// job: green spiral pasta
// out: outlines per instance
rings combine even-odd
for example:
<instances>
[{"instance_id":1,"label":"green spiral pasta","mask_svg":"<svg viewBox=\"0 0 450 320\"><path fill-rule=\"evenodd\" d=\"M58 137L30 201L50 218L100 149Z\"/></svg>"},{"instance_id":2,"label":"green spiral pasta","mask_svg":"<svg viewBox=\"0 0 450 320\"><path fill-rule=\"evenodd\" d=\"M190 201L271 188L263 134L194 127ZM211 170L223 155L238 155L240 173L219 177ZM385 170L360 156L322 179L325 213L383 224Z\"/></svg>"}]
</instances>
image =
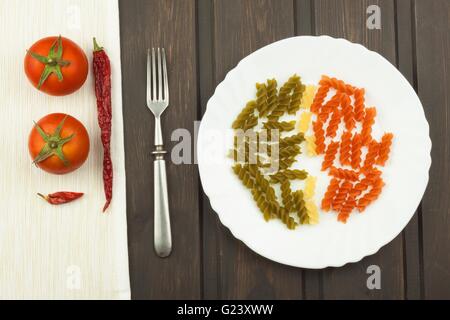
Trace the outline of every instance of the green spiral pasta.
<instances>
[{"instance_id":1,"label":"green spiral pasta","mask_svg":"<svg viewBox=\"0 0 450 320\"><path fill-rule=\"evenodd\" d=\"M306 206L304 199L303 192L300 190L298 190L293 193L293 196L298 217L301 224L309 224L309 218Z\"/></svg>"},{"instance_id":2,"label":"green spiral pasta","mask_svg":"<svg viewBox=\"0 0 450 320\"><path fill-rule=\"evenodd\" d=\"M291 145L293 146L288 146L283 148L279 150L279 157L281 158L285 158L294 157L300 154L301 152L301 147L300 147L297 145Z\"/></svg>"},{"instance_id":3,"label":"green spiral pasta","mask_svg":"<svg viewBox=\"0 0 450 320\"><path fill-rule=\"evenodd\" d=\"M293 75L295 76L290 77L288 81L280 88L278 95L278 104L268 116L269 120L273 121L277 121L283 114L287 112L291 101L291 93L300 80L300 79L297 75Z\"/></svg>"},{"instance_id":4,"label":"green spiral pasta","mask_svg":"<svg viewBox=\"0 0 450 320\"><path fill-rule=\"evenodd\" d=\"M278 171L277 173L270 176L272 184L273 183L282 183L287 180L303 180L307 178L308 177L308 173L304 170L300 170L296 169L292 170L287 169L282 171Z\"/></svg>"},{"instance_id":5,"label":"green spiral pasta","mask_svg":"<svg viewBox=\"0 0 450 320\"><path fill-rule=\"evenodd\" d=\"M301 101L303 96L303 94L306 88L301 82L299 77L299 79L297 83L296 83L292 93L288 108L287 109L288 114L295 114L300 108Z\"/></svg>"},{"instance_id":6,"label":"green spiral pasta","mask_svg":"<svg viewBox=\"0 0 450 320\"><path fill-rule=\"evenodd\" d=\"M298 145L302 143L305 139L304 134L301 132L294 135L284 138L280 140L280 147L290 146L294 145Z\"/></svg>"},{"instance_id":7,"label":"green spiral pasta","mask_svg":"<svg viewBox=\"0 0 450 320\"><path fill-rule=\"evenodd\" d=\"M277 129L281 131L291 131L295 129L295 127L296 121L292 121L286 122L285 121L281 122L269 121L265 123L264 124L264 128L267 129Z\"/></svg>"},{"instance_id":8,"label":"green spiral pasta","mask_svg":"<svg viewBox=\"0 0 450 320\"><path fill-rule=\"evenodd\" d=\"M254 112L256 108L257 104L254 100L248 102L244 108L237 117L233 123L232 126L233 129L244 129L246 123L250 116L254 116Z\"/></svg>"},{"instance_id":9,"label":"green spiral pasta","mask_svg":"<svg viewBox=\"0 0 450 320\"><path fill-rule=\"evenodd\" d=\"M300 145L305 139L304 132L299 132L287 137L280 138L280 133L294 130L296 126L296 121L279 121L279 118L287 114L296 114L300 107L305 88L298 75L293 75L278 91L276 79L268 79L265 84L256 83L256 100L248 102L244 108L232 124L233 129L237 130L241 129L245 131L244 139L239 140L238 135L239 131L235 131L234 146L230 155L234 156L235 164L232 169L244 186L249 189L257 206L262 213L266 221L276 218L286 225L287 229L295 229L298 225L297 218L290 214L296 215L301 224L310 223L313 215L308 214L310 209L315 206L310 198L307 202L301 190L293 192L290 180L303 180L309 175L305 170L290 169L301 151ZM280 184L281 196L279 201L273 186L276 182ZM259 119L264 117L268 119L261 130L257 129ZM238 160L238 155L243 158Z\"/></svg>"},{"instance_id":10,"label":"green spiral pasta","mask_svg":"<svg viewBox=\"0 0 450 320\"><path fill-rule=\"evenodd\" d=\"M261 117L266 116L266 115L271 113L277 106L278 97L277 94L278 94L277 89L277 82L275 79L269 80L271 79L267 80L267 110L264 111L266 112L261 112L260 115Z\"/></svg>"},{"instance_id":11,"label":"green spiral pasta","mask_svg":"<svg viewBox=\"0 0 450 320\"><path fill-rule=\"evenodd\" d=\"M256 86L257 91L256 96L256 107L260 114L260 116L267 112L268 108L267 98L268 98L267 86L264 84L257 83Z\"/></svg>"},{"instance_id":12,"label":"green spiral pasta","mask_svg":"<svg viewBox=\"0 0 450 320\"><path fill-rule=\"evenodd\" d=\"M295 211L295 207L294 198L292 194L292 193L289 180L284 180L281 184L281 197L283 202L284 208L288 211L286 212L291 212Z\"/></svg>"}]
</instances>

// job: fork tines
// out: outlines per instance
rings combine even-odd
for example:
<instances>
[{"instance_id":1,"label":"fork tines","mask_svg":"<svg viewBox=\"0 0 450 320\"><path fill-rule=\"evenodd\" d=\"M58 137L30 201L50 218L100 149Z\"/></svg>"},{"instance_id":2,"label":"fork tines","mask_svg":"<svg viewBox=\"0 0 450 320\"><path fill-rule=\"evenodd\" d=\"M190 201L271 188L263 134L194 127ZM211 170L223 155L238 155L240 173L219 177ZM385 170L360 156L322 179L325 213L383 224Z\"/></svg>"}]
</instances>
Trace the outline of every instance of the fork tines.
<instances>
[{"instance_id":1,"label":"fork tines","mask_svg":"<svg viewBox=\"0 0 450 320\"><path fill-rule=\"evenodd\" d=\"M148 49L147 62L147 102L168 102L169 97L168 86L167 70L166 63L166 57L164 48L154 48Z\"/></svg>"}]
</instances>

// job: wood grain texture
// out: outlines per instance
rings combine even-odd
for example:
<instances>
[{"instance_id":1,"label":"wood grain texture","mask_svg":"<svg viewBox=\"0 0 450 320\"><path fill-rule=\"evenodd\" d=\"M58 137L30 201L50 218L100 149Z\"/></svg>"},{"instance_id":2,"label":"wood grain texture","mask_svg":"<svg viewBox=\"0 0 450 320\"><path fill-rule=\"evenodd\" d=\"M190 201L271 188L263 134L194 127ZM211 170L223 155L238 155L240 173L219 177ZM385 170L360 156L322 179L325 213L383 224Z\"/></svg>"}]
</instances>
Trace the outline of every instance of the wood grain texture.
<instances>
[{"instance_id":1,"label":"wood grain texture","mask_svg":"<svg viewBox=\"0 0 450 320\"><path fill-rule=\"evenodd\" d=\"M232 237L229 231L219 224L216 218L204 219L204 242L205 253L210 254L214 253L216 261L210 257L206 258L204 266L205 280L216 281L213 285L205 282L205 293L207 298L235 299L298 299L302 297L302 271L298 269L280 265L265 259L254 253L243 244ZM213 26L214 67L213 72L215 84L219 83L232 68L244 57L259 48L274 41L294 35L293 2L288 0L260 1L247 0L241 1L220 0L214 1L212 10ZM208 207L204 207L204 215L217 216Z\"/></svg>"},{"instance_id":2,"label":"wood grain texture","mask_svg":"<svg viewBox=\"0 0 450 320\"><path fill-rule=\"evenodd\" d=\"M191 299L200 298L200 257L198 177L194 165L174 165L170 160L170 154L166 157L167 167L173 240L173 253L168 259L161 259L156 256L153 247L153 159L151 154L153 150L154 122L153 116L146 106L146 51L148 47L164 47L167 53L171 103L162 118L163 132L167 151L171 149L170 135L174 129L185 128L193 132L193 123L197 117L197 80L196 76L195 23L196 16L194 0L143 0L125 1L121 0L120 5L121 20L127 22L121 24L123 75L123 94L127 175L129 247L132 295L135 299L169 298L174 299Z\"/></svg>"},{"instance_id":3,"label":"wood grain texture","mask_svg":"<svg viewBox=\"0 0 450 320\"><path fill-rule=\"evenodd\" d=\"M218 0L136 0L130 1L120 0L122 50L123 84L128 200L128 217L131 285L133 298L141 298L272 299L382 299L449 298L450 267L449 203L444 192L449 189L448 163L449 107L449 2L445 0L426 1L422 0ZM169 150L169 134L173 128L184 127L192 131L192 121L201 118L215 87L242 58L265 45L288 36L325 34L349 39L380 53L399 69L418 91L429 121L433 144L430 183L421 207L401 235L374 255L344 267L319 271L286 267L260 257L234 238L221 224L201 189L196 168L192 166L169 166L169 189L176 185L181 190L171 199L174 236L174 253L167 261L156 258L153 249L153 179L152 166L153 118L145 108L145 51L148 46L165 46L169 53L172 104L164 118L163 125ZM366 29L367 7L373 4L381 6L382 30ZM367 290L367 267L373 264L380 266L382 274L382 290Z\"/></svg>"},{"instance_id":4,"label":"wood grain texture","mask_svg":"<svg viewBox=\"0 0 450 320\"><path fill-rule=\"evenodd\" d=\"M413 4L411 0L396 0L395 5L396 33L397 67L399 70L417 91L417 86L415 64L415 40L414 15L413 17L414 9ZM404 282L405 286L404 290L406 299L420 299L422 296L422 273L421 250L419 218L421 214L421 208L420 206L403 232L404 256Z\"/></svg>"},{"instance_id":5,"label":"wood grain texture","mask_svg":"<svg viewBox=\"0 0 450 320\"><path fill-rule=\"evenodd\" d=\"M433 162L431 167L429 184L422 202L424 285L424 296L428 299L448 299L450 295L450 273L449 269L450 263L450 204L448 194L450 186L450 178L449 167L450 151L448 147L450 132L449 124L450 96L450 2L446 0L438 0L434 1L415 1L415 18L417 62L417 72L418 92L425 110L426 116L430 126L430 135L433 145L431 154Z\"/></svg>"},{"instance_id":6,"label":"wood grain texture","mask_svg":"<svg viewBox=\"0 0 450 320\"><path fill-rule=\"evenodd\" d=\"M325 34L336 37L341 37L357 43L361 43L371 50L377 51L395 65L396 61L395 40L394 1L324 0L314 0L315 24L315 30L317 35ZM403 263L403 256L402 237L400 236L381 249L377 254L364 258L362 261L339 268L329 268L323 271L323 299L400 299L404 297ZM366 10L368 6L376 3L381 9L382 19L382 30L369 30L366 26ZM371 265L378 265L381 270L381 290L368 290L366 283L368 277L367 268Z\"/></svg>"}]
</instances>

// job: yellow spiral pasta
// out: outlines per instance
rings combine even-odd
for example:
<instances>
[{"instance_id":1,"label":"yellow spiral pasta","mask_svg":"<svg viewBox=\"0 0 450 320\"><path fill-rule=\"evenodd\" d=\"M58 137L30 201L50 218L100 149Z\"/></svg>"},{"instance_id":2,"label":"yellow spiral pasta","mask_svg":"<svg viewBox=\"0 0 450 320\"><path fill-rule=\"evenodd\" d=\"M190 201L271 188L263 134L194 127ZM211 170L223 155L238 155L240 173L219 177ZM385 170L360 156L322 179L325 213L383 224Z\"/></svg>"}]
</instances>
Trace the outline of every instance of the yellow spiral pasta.
<instances>
[{"instance_id":1,"label":"yellow spiral pasta","mask_svg":"<svg viewBox=\"0 0 450 320\"><path fill-rule=\"evenodd\" d=\"M318 209L314 201L310 200L308 200L305 202L305 206L307 210L308 220L308 224L309 224L313 225L318 223L319 221L319 216Z\"/></svg>"},{"instance_id":2,"label":"yellow spiral pasta","mask_svg":"<svg viewBox=\"0 0 450 320\"><path fill-rule=\"evenodd\" d=\"M308 176L305 181L304 195L305 199L311 199L314 197L315 193L316 184L317 178L313 176L308 175Z\"/></svg>"},{"instance_id":3,"label":"yellow spiral pasta","mask_svg":"<svg viewBox=\"0 0 450 320\"><path fill-rule=\"evenodd\" d=\"M309 156L317 156L316 145L314 136L305 136L306 146L306 154Z\"/></svg>"},{"instance_id":4,"label":"yellow spiral pasta","mask_svg":"<svg viewBox=\"0 0 450 320\"><path fill-rule=\"evenodd\" d=\"M311 122L312 114L312 113L308 111L305 111L301 113L298 123L298 131L302 133L306 133L308 130Z\"/></svg>"},{"instance_id":5,"label":"yellow spiral pasta","mask_svg":"<svg viewBox=\"0 0 450 320\"><path fill-rule=\"evenodd\" d=\"M304 92L303 93L302 99L300 107L304 109L308 109L309 110L312 103L313 102L317 87L313 85L307 85Z\"/></svg>"}]
</instances>

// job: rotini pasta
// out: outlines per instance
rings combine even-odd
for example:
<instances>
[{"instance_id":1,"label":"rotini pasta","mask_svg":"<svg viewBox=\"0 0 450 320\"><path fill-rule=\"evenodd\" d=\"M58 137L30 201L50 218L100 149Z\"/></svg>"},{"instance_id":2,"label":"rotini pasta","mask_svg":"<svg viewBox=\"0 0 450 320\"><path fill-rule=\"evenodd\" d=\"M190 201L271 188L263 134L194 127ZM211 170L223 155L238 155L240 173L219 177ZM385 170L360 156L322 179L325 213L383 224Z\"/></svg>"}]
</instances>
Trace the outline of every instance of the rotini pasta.
<instances>
[{"instance_id":1,"label":"rotini pasta","mask_svg":"<svg viewBox=\"0 0 450 320\"><path fill-rule=\"evenodd\" d=\"M346 223L349 216L353 210L356 206L356 202L354 198L350 195L349 194L347 198L341 207L339 211L338 217L338 221L345 223Z\"/></svg>"},{"instance_id":2,"label":"rotini pasta","mask_svg":"<svg viewBox=\"0 0 450 320\"><path fill-rule=\"evenodd\" d=\"M302 150L301 143L305 141L305 153L311 156L324 154L321 170L328 172L331 180L320 204L324 211L335 210L338 221L346 223L353 210L364 211L366 207L378 198L384 185L378 166L384 166L389 156L393 138L392 133L386 133L379 142L372 138L372 129L376 116L376 107L365 108L365 89L358 88L332 77L322 76L318 86L304 86L299 76L293 75L279 89L276 79L269 79L264 83L256 83L256 100L248 102L231 125L235 132L234 149L229 153L234 159L233 171L244 186L250 190L256 205L262 213L265 220L278 219L289 229L294 229L300 224L316 224L319 220L319 211L314 200L317 179L304 170L293 169L292 167ZM305 180L303 190L292 190L292 180ZM296 121L280 121L281 117L296 115L300 108L303 109ZM241 129L246 132L243 140L238 140ZM297 130L293 135L280 137L293 130ZM311 125L313 135L305 136ZM341 122L344 130L339 138ZM331 98L327 99L331 88L333 92ZM274 184L279 184L280 188L274 189ZM362 159L363 151L366 147L367 151ZM334 163L338 161L343 168ZM359 123L362 129L358 133Z\"/></svg>"},{"instance_id":3,"label":"rotini pasta","mask_svg":"<svg viewBox=\"0 0 450 320\"><path fill-rule=\"evenodd\" d=\"M330 182L321 203L321 207L324 211L328 211L331 209L332 203L338 191L340 184L340 180L335 178L333 178Z\"/></svg>"},{"instance_id":4,"label":"rotini pasta","mask_svg":"<svg viewBox=\"0 0 450 320\"><path fill-rule=\"evenodd\" d=\"M261 116L265 113L266 113L268 109L267 96L267 88L266 84L257 83L256 86L256 91L257 89L256 96L256 107L258 111Z\"/></svg>"},{"instance_id":5,"label":"rotini pasta","mask_svg":"<svg viewBox=\"0 0 450 320\"><path fill-rule=\"evenodd\" d=\"M301 144L305 139L304 134L300 132L301 133L298 133L288 137L286 137L280 140L280 147L284 147Z\"/></svg>"},{"instance_id":6,"label":"rotini pasta","mask_svg":"<svg viewBox=\"0 0 450 320\"><path fill-rule=\"evenodd\" d=\"M352 139L352 133L348 131L347 131L342 134L341 138L340 149L340 154L339 158L341 165L351 165L351 159Z\"/></svg>"},{"instance_id":7,"label":"rotini pasta","mask_svg":"<svg viewBox=\"0 0 450 320\"><path fill-rule=\"evenodd\" d=\"M329 171L329 175L334 177L337 178L350 181L355 181L359 180L360 173L355 171L341 168L331 167Z\"/></svg>"},{"instance_id":8,"label":"rotini pasta","mask_svg":"<svg viewBox=\"0 0 450 320\"><path fill-rule=\"evenodd\" d=\"M324 123L326 122L330 115L339 105L341 101L341 93L337 92L329 101L327 101L325 105L323 105L318 114L318 119Z\"/></svg>"},{"instance_id":9,"label":"rotini pasta","mask_svg":"<svg viewBox=\"0 0 450 320\"><path fill-rule=\"evenodd\" d=\"M383 136L380 143L378 157L376 161L377 164L384 166L387 161L389 157L390 150L392 143L393 138L393 134L391 133L387 133L383 135Z\"/></svg>"},{"instance_id":10,"label":"rotini pasta","mask_svg":"<svg viewBox=\"0 0 450 320\"><path fill-rule=\"evenodd\" d=\"M287 112L291 101L291 93L294 89L300 80L300 79L297 75L293 75L295 76L290 77L288 81L280 88L277 99L278 101L278 106L269 114L268 118L272 121L276 120L280 117L286 112Z\"/></svg>"},{"instance_id":11,"label":"rotini pasta","mask_svg":"<svg viewBox=\"0 0 450 320\"><path fill-rule=\"evenodd\" d=\"M306 109L310 109L311 106L313 102L317 87L313 85L307 85L303 94L301 105L301 108Z\"/></svg>"},{"instance_id":12,"label":"rotini pasta","mask_svg":"<svg viewBox=\"0 0 450 320\"><path fill-rule=\"evenodd\" d=\"M303 180L307 178L308 174L307 172L303 170L293 169L286 169L288 170L278 171L277 173L270 176L272 182L275 183L282 183L287 180L294 180L298 179L299 180Z\"/></svg>"},{"instance_id":13,"label":"rotini pasta","mask_svg":"<svg viewBox=\"0 0 450 320\"><path fill-rule=\"evenodd\" d=\"M339 212L341 210L342 206L347 198L348 194L352 188L353 184L349 181L344 181L340 186L336 194L336 195L332 201L331 206L334 210Z\"/></svg>"},{"instance_id":14,"label":"rotini pasta","mask_svg":"<svg viewBox=\"0 0 450 320\"><path fill-rule=\"evenodd\" d=\"M340 80L335 78L331 78L326 76L322 76L322 78L321 83L326 84L340 92L345 93L348 95L352 95L355 91L355 87L345 83L343 80Z\"/></svg>"},{"instance_id":15,"label":"rotini pasta","mask_svg":"<svg viewBox=\"0 0 450 320\"><path fill-rule=\"evenodd\" d=\"M313 130L315 137L316 150L317 154L321 154L324 152L325 148L325 132L323 128L323 124L324 123L319 120L315 121L312 125L313 126Z\"/></svg>"},{"instance_id":16,"label":"rotini pasta","mask_svg":"<svg viewBox=\"0 0 450 320\"><path fill-rule=\"evenodd\" d=\"M297 212L297 215L301 224L308 224L309 222L309 218L303 193L301 190L296 190L293 194L295 204Z\"/></svg>"},{"instance_id":17,"label":"rotini pasta","mask_svg":"<svg viewBox=\"0 0 450 320\"><path fill-rule=\"evenodd\" d=\"M366 171L373 167L377 159L379 152L380 146L379 148L379 143L374 140L373 140L368 144L368 149L363 166L363 170Z\"/></svg>"},{"instance_id":18,"label":"rotini pasta","mask_svg":"<svg viewBox=\"0 0 450 320\"><path fill-rule=\"evenodd\" d=\"M327 83L319 83L320 86L316 94L310 107L311 112L317 113L318 112L328 93L331 86Z\"/></svg>"},{"instance_id":19,"label":"rotini pasta","mask_svg":"<svg viewBox=\"0 0 450 320\"><path fill-rule=\"evenodd\" d=\"M359 199L357 203L357 207L360 212L364 211L366 207L378 198L381 193L384 183L381 177L379 177L371 184L371 188L369 192L365 194L362 198Z\"/></svg>"},{"instance_id":20,"label":"rotini pasta","mask_svg":"<svg viewBox=\"0 0 450 320\"><path fill-rule=\"evenodd\" d=\"M316 148L315 137L313 136L307 136L305 137L306 145L306 153L307 155L312 157L317 155Z\"/></svg>"},{"instance_id":21,"label":"rotini pasta","mask_svg":"<svg viewBox=\"0 0 450 320\"><path fill-rule=\"evenodd\" d=\"M277 88L277 82L275 79L269 80L271 79L267 80L267 112L261 113L260 115L261 117L265 116L270 113L276 108L277 104L277 93L278 95Z\"/></svg>"},{"instance_id":22,"label":"rotini pasta","mask_svg":"<svg viewBox=\"0 0 450 320\"><path fill-rule=\"evenodd\" d=\"M327 128L326 135L328 137L335 137L339 126L341 121L341 112L339 108L335 108L333 112Z\"/></svg>"},{"instance_id":23,"label":"rotini pasta","mask_svg":"<svg viewBox=\"0 0 450 320\"><path fill-rule=\"evenodd\" d=\"M356 89L354 93L354 100L355 98L354 106L355 120L359 122L362 122L364 118L365 114L365 91L362 87L361 89Z\"/></svg>"},{"instance_id":24,"label":"rotini pasta","mask_svg":"<svg viewBox=\"0 0 450 320\"><path fill-rule=\"evenodd\" d=\"M298 123L298 131L302 133L306 133L308 131L312 116L312 113L308 111L305 111L301 113Z\"/></svg>"},{"instance_id":25,"label":"rotini pasta","mask_svg":"<svg viewBox=\"0 0 450 320\"><path fill-rule=\"evenodd\" d=\"M305 203L306 211L307 209L308 220L308 224L314 225L319 223L319 214L318 209L315 203L311 200L307 200Z\"/></svg>"},{"instance_id":26,"label":"rotini pasta","mask_svg":"<svg viewBox=\"0 0 450 320\"><path fill-rule=\"evenodd\" d=\"M295 126L296 122L294 121L284 122L286 121L281 122L269 121L267 122L265 122L264 125L263 125L265 129L277 129L281 131L291 131L295 129Z\"/></svg>"},{"instance_id":27,"label":"rotini pasta","mask_svg":"<svg viewBox=\"0 0 450 320\"><path fill-rule=\"evenodd\" d=\"M308 175L305 181L304 195L305 199L311 199L314 197L315 193L316 184L317 178L312 176Z\"/></svg>"},{"instance_id":28,"label":"rotini pasta","mask_svg":"<svg viewBox=\"0 0 450 320\"><path fill-rule=\"evenodd\" d=\"M352 141L351 164L353 169L357 169L360 167L362 150L361 152L362 144L362 139L360 134L355 134L352 140Z\"/></svg>"},{"instance_id":29,"label":"rotini pasta","mask_svg":"<svg viewBox=\"0 0 450 320\"><path fill-rule=\"evenodd\" d=\"M233 122L232 127L234 129L243 129L247 120L248 120L251 115L253 115L257 105L255 101L251 100L253 101L248 102L245 107L240 113L237 117L235 121Z\"/></svg>"},{"instance_id":30,"label":"rotini pasta","mask_svg":"<svg viewBox=\"0 0 450 320\"><path fill-rule=\"evenodd\" d=\"M342 100L342 109L343 117L346 129L349 131L353 130L354 126L355 128L355 123L353 107L351 105L351 101L348 95L343 95Z\"/></svg>"},{"instance_id":31,"label":"rotini pasta","mask_svg":"<svg viewBox=\"0 0 450 320\"><path fill-rule=\"evenodd\" d=\"M288 213L295 211L294 198L292 194L292 193L289 180L285 179L281 184L281 188L280 186L281 191L281 195L284 207Z\"/></svg>"},{"instance_id":32,"label":"rotini pasta","mask_svg":"<svg viewBox=\"0 0 450 320\"><path fill-rule=\"evenodd\" d=\"M331 142L328 146L328 147L325 153L324 160L322 164L322 171L324 171L332 166L335 160L336 155L339 147L339 142Z\"/></svg>"},{"instance_id":33,"label":"rotini pasta","mask_svg":"<svg viewBox=\"0 0 450 320\"><path fill-rule=\"evenodd\" d=\"M376 110L375 106L370 108L366 108L365 115L362 125L361 133L362 145L366 146L367 145L371 142L372 138L371 134L372 132L372 127L374 123L374 120L376 116Z\"/></svg>"},{"instance_id":34,"label":"rotini pasta","mask_svg":"<svg viewBox=\"0 0 450 320\"><path fill-rule=\"evenodd\" d=\"M301 153L301 148L297 145L292 145L283 148L279 150L279 157L281 158L285 158L294 157Z\"/></svg>"},{"instance_id":35,"label":"rotini pasta","mask_svg":"<svg viewBox=\"0 0 450 320\"><path fill-rule=\"evenodd\" d=\"M292 92L290 102L287 111L288 114L294 114L299 110L303 94L305 90L305 86L301 83L300 78L297 83L295 85Z\"/></svg>"}]
</instances>

